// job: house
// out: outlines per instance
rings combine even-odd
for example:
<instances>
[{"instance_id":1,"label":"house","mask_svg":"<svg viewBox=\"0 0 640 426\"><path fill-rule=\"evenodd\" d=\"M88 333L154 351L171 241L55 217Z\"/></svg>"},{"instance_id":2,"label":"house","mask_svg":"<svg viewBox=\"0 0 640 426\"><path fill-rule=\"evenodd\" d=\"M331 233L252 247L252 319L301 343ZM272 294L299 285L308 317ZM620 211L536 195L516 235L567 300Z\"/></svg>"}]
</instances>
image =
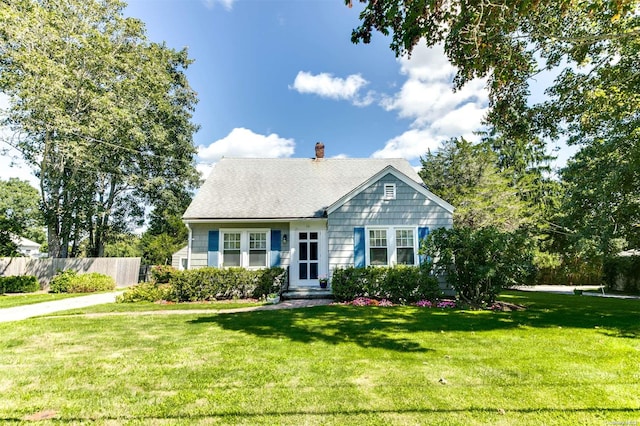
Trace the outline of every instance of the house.
<instances>
[{"instance_id":1,"label":"house","mask_svg":"<svg viewBox=\"0 0 640 426\"><path fill-rule=\"evenodd\" d=\"M421 261L418 251L420 242L432 229L453 226L453 207L429 191L411 165L405 159L324 159L324 145L317 143L315 158L266 159L250 158L224 158L218 162L184 214L183 219L189 229L189 243L187 247L187 269L207 266L259 268L273 266L289 267L290 289L318 286L319 277L330 276L334 269L349 266L417 264Z\"/></svg>"},{"instance_id":2,"label":"house","mask_svg":"<svg viewBox=\"0 0 640 426\"><path fill-rule=\"evenodd\" d=\"M176 269L181 270L185 270L187 267L187 262L188 246L184 246L176 252L172 254L172 259L171 266Z\"/></svg>"},{"instance_id":3,"label":"house","mask_svg":"<svg viewBox=\"0 0 640 426\"><path fill-rule=\"evenodd\" d=\"M12 240L17 246L18 251L22 256L38 258L44 256L40 252L41 244L30 240L24 237L17 235L12 235Z\"/></svg>"}]
</instances>

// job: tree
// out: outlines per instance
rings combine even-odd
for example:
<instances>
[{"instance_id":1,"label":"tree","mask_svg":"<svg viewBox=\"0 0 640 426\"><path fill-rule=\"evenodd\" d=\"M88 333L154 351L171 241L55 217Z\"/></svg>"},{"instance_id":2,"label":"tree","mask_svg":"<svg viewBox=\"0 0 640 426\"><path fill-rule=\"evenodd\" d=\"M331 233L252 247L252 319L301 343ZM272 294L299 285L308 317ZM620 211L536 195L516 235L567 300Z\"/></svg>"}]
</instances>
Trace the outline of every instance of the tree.
<instances>
[{"instance_id":1,"label":"tree","mask_svg":"<svg viewBox=\"0 0 640 426\"><path fill-rule=\"evenodd\" d=\"M14 240L16 235L20 232L20 225L13 219L7 216L6 212L0 209L0 257L11 257L19 255L18 251L18 247Z\"/></svg>"},{"instance_id":2,"label":"tree","mask_svg":"<svg viewBox=\"0 0 640 426\"><path fill-rule=\"evenodd\" d=\"M436 153L429 152L421 159L422 165L420 176L432 192L451 203L456 209L454 213L454 224L475 229L493 226L506 231L515 230L525 222L526 216L525 205L518 197L518 190L510 185L509 179L500 173L496 165L498 158L487 144L473 144L462 138L444 141Z\"/></svg>"},{"instance_id":3,"label":"tree","mask_svg":"<svg viewBox=\"0 0 640 426\"><path fill-rule=\"evenodd\" d=\"M162 209L158 208L152 212L149 229L143 235L140 243L144 265L170 265L172 261L172 255L181 248L187 244L188 238L188 229L182 221L180 214L176 213L176 209ZM191 198L186 199L182 200L186 203L180 211L184 211L188 204L187 200Z\"/></svg>"},{"instance_id":4,"label":"tree","mask_svg":"<svg viewBox=\"0 0 640 426\"><path fill-rule=\"evenodd\" d=\"M369 43L375 30L392 37L391 48L397 56L410 54L415 46L422 42L429 46L443 44L445 53L458 70L453 83L457 89L475 77L487 77L490 91L490 109L488 121L511 139L515 137L530 136L538 123L534 120L527 103L530 79L542 70L569 64L599 64L603 53L619 54L618 46L640 37L638 0L622 0L607 2L576 2L569 0L527 0L515 2L506 0L439 1L387 0L359 0L366 5L360 14L361 25L352 32L351 41ZM344 0L350 8L353 4L353 0Z\"/></svg>"},{"instance_id":5,"label":"tree","mask_svg":"<svg viewBox=\"0 0 640 426\"><path fill-rule=\"evenodd\" d=\"M118 235L110 242L105 244L104 257L141 257L142 254L140 246L141 238L136 235L128 233L125 233Z\"/></svg>"},{"instance_id":6,"label":"tree","mask_svg":"<svg viewBox=\"0 0 640 426\"><path fill-rule=\"evenodd\" d=\"M533 266L533 249L530 238L519 232L501 232L492 226L476 230L466 227L458 227L451 229L439 228L429 235L422 252L434 259L433 272L445 275L447 281L456 291L460 299L475 307L481 307L494 302L496 297L502 289L516 285L527 284L533 276L535 270Z\"/></svg>"},{"instance_id":7,"label":"tree","mask_svg":"<svg viewBox=\"0 0 640 426\"><path fill-rule=\"evenodd\" d=\"M198 175L192 162L196 151L191 138L197 127L190 122L196 98L183 73L190 63L186 50L176 51L146 39L144 27L140 21L122 16L124 5L120 0L70 0L54 1L17 0L1 7L3 27L0 31L0 89L12 98L6 125L14 129L15 146L36 170L39 177L43 211L48 230L48 244L51 257L63 257L79 255L81 241L87 241L89 256L103 256L105 243L143 219L145 206L163 205L172 202L173 193L182 193L198 185Z\"/></svg>"},{"instance_id":8,"label":"tree","mask_svg":"<svg viewBox=\"0 0 640 426\"><path fill-rule=\"evenodd\" d=\"M39 208L40 200L40 195L37 190L30 185L29 182L15 178L11 178L7 181L0 180L0 211L4 211L7 217L13 219L18 227L15 233L42 244L45 241L43 216Z\"/></svg>"}]
</instances>

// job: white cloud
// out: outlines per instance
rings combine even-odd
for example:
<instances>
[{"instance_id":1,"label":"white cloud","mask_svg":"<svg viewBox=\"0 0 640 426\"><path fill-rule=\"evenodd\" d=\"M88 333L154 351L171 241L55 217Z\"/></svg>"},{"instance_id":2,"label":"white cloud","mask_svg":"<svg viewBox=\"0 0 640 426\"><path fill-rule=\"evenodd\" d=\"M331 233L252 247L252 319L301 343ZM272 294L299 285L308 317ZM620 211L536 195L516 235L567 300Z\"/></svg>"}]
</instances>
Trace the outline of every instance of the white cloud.
<instances>
[{"instance_id":1,"label":"white cloud","mask_svg":"<svg viewBox=\"0 0 640 426\"><path fill-rule=\"evenodd\" d=\"M225 10L230 11L232 8L236 0L203 0L204 5L209 9L213 9L216 3L218 3L222 5Z\"/></svg>"},{"instance_id":2,"label":"white cloud","mask_svg":"<svg viewBox=\"0 0 640 426\"><path fill-rule=\"evenodd\" d=\"M234 128L227 136L212 143L208 147L200 146L198 150L198 155L200 163L206 163L211 164L217 162L223 157L237 157L270 158L289 157L294 153L295 143L293 139L282 138L274 133L267 135L257 134L248 129L242 128Z\"/></svg>"},{"instance_id":3,"label":"white cloud","mask_svg":"<svg viewBox=\"0 0 640 426\"><path fill-rule=\"evenodd\" d=\"M454 93L452 82L456 70L448 61L441 46L430 48L423 44L418 44L410 57L404 57L399 60L401 74L406 75L407 79L397 93L391 96L383 97L380 104L385 110L397 112L399 117L412 120L411 129L387 142L384 148L375 152L373 157L401 157L410 160L416 159L425 154L428 149L435 150L441 141L454 137L463 136L471 140L477 139L473 132L482 129L482 121L487 110L488 100L485 80L479 79L473 80Z\"/></svg>"},{"instance_id":4,"label":"white cloud","mask_svg":"<svg viewBox=\"0 0 640 426\"><path fill-rule=\"evenodd\" d=\"M371 104L374 100L374 92L370 91L366 95L362 96L358 92L369 83L359 74L352 74L345 78L335 77L329 73L322 73L315 75L308 72L300 71L297 75L291 88L302 94L315 94L322 97L337 100L349 100L357 106L366 106Z\"/></svg>"},{"instance_id":5,"label":"white cloud","mask_svg":"<svg viewBox=\"0 0 640 426\"><path fill-rule=\"evenodd\" d=\"M425 154L429 150L435 150L438 146L443 137L435 134L429 129L411 129L398 136L395 137L387 142L384 148L373 153L372 157L377 158L396 158L415 159Z\"/></svg>"}]
</instances>

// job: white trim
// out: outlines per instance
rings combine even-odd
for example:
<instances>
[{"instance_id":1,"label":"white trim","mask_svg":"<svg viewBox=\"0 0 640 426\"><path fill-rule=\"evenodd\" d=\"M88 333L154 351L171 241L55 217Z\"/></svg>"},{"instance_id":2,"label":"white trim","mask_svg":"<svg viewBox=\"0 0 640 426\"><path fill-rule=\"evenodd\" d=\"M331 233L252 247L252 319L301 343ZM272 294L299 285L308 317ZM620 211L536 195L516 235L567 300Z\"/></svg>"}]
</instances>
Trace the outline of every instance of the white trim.
<instances>
[{"instance_id":1,"label":"white trim","mask_svg":"<svg viewBox=\"0 0 640 426\"><path fill-rule=\"evenodd\" d=\"M267 268L271 265L271 229L267 228L219 228L219 244L218 248L219 258L219 267L224 268L228 267L224 263L224 234L239 233L240 235L240 265L235 267L240 267L251 270ZM249 266L249 233L266 233L266 263L262 266Z\"/></svg>"},{"instance_id":2,"label":"white trim","mask_svg":"<svg viewBox=\"0 0 640 426\"><path fill-rule=\"evenodd\" d=\"M289 233L290 263L290 272L289 276L290 282L290 287L319 287L319 279L299 281L299 261L298 256L299 236L299 232L318 232L318 277L325 276L329 277L328 235L326 218L315 223L303 222L294 222L290 223Z\"/></svg>"},{"instance_id":3,"label":"white trim","mask_svg":"<svg viewBox=\"0 0 640 426\"><path fill-rule=\"evenodd\" d=\"M187 226L188 230L188 234L187 255L187 269L191 269L192 246L193 234L192 228L190 227L188 223L184 224Z\"/></svg>"},{"instance_id":4,"label":"white trim","mask_svg":"<svg viewBox=\"0 0 640 426\"><path fill-rule=\"evenodd\" d=\"M365 189L388 174L391 174L412 188L450 213L453 213L454 207L434 194L419 183L415 181L394 167L389 165L338 200L326 209L327 214L331 214L345 203L353 198Z\"/></svg>"},{"instance_id":5,"label":"white trim","mask_svg":"<svg viewBox=\"0 0 640 426\"><path fill-rule=\"evenodd\" d=\"M383 199L388 200L395 200L396 198L396 184L394 183L384 183L383 188Z\"/></svg>"},{"instance_id":6,"label":"white trim","mask_svg":"<svg viewBox=\"0 0 640 426\"><path fill-rule=\"evenodd\" d=\"M378 265L371 265L370 256L370 230L382 230L386 231L387 247L387 265L379 265L380 266L394 266L398 264L397 261L396 230L411 230L413 233L414 264L409 266L415 266L419 264L418 247L418 227L402 225L380 225L365 226L365 266L378 266Z\"/></svg>"}]
</instances>

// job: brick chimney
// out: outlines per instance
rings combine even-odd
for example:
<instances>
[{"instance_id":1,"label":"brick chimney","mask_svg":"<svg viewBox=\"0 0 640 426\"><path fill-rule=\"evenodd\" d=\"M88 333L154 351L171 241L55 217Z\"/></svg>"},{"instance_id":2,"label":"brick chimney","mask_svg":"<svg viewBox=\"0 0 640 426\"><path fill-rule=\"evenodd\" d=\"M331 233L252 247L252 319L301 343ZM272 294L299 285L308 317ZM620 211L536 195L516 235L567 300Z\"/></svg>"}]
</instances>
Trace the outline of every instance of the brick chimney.
<instances>
[{"instance_id":1,"label":"brick chimney","mask_svg":"<svg viewBox=\"0 0 640 426\"><path fill-rule=\"evenodd\" d=\"M324 158L324 144L321 142L317 142L315 146L315 157L316 159L320 159Z\"/></svg>"}]
</instances>

